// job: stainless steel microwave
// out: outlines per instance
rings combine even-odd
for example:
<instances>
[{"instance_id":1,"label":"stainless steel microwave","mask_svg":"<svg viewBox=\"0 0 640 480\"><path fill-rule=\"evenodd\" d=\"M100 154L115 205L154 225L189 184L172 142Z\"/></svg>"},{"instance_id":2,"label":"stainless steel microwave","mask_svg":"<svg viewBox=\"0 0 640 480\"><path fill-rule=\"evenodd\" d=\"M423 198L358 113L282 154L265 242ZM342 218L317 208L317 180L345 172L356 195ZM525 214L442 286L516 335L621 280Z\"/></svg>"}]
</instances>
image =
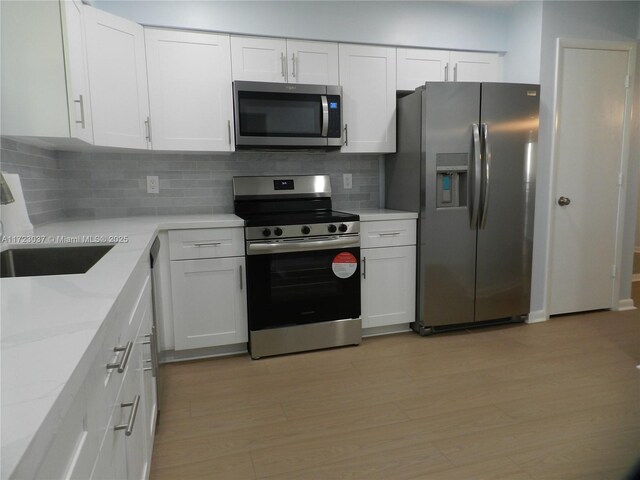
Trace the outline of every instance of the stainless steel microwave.
<instances>
[{"instance_id":1,"label":"stainless steel microwave","mask_svg":"<svg viewBox=\"0 0 640 480\"><path fill-rule=\"evenodd\" d=\"M233 85L234 99L235 143L237 148L278 148L283 147L316 148L336 148L342 146L342 86L311 85L241 81L235 81Z\"/></svg>"}]
</instances>

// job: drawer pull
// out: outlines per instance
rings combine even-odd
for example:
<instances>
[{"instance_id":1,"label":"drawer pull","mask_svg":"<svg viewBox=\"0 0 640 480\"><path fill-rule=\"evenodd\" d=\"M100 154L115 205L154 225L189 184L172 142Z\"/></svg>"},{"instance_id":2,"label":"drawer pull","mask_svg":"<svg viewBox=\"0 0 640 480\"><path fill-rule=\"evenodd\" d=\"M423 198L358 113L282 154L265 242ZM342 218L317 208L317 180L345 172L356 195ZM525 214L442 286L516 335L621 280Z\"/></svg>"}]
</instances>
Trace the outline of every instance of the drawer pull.
<instances>
[{"instance_id":1,"label":"drawer pull","mask_svg":"<svg viewBox=\"0 0 640 480\"><path fill-rule=\"evenodd\" d=\"M204 242L202 243L195 243L194 242L193 247L200 247L213 246L217 246L222 244L222 242Z\"/></svg>"},{"instance_id":2,"label":"drawer pull","mask_svg":"<svg viewBox=\"0 0 640 480\"><path fill-rule=\"evenodd\" d=\"M106 367L109 370L113 369L117 369L118 373L123 373L127 365L131 352L133 346L133 342L129 341L125 347L117 346L119 347L114 347L114 351L117 352L124 351L123 355L119 362L115 363L108 363Z\"/></svg>"},{"instance_id":3,"label":"drawer pull","mask_svg":"<svg viewBox=\"0 0 640 480\"><path fill-rule=\"evenodd\" d=\"M362 276L363 274L363 279L366 279L366 257L363 257L362 261L363 267L362 272L363 270Z\"/></svg>"},{"instance_id":4,"label":"drawer pull","mask_svg":"<svg viewBox=\"0 0 640 480\"><path fill-rule=\"evenodd\" d=\"M389 233L380 233L379 236L382 237L392 237L400 235L401 232L391 232Z\"/></svg>"},{"instance_id":5,"label":"drawer pull","mask_svg":"<svg viewBox=\"0 0 640 480\"><path fill-rule=\"evenodd\" d=\"M114 430L125 430L125 436L131 436L134 426L138 410L140 398L140 395L136 395L133 402L122 403L120 407L132 407L132 409L127 423L119 425L114 426Z\"/></svg>"}]
</instances>

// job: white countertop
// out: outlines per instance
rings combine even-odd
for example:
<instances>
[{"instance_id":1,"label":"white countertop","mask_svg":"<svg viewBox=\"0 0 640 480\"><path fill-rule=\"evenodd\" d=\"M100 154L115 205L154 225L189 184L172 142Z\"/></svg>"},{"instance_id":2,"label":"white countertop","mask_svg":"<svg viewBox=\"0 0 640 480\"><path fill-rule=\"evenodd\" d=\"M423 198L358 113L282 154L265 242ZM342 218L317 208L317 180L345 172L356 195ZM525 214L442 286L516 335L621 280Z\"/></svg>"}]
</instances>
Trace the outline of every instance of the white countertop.
<instances>
[{"instance_id":1,"label":"white countertop","mask_svg":"<svg viewBox=\"0 0 640 480\"><path fill-rule=\"evenodd\" d=\"M361 210L349 210L350 213L354 213L360 215L360 221L396 220L411 219L418 219L418 214L414 212L386 209L363 209Z\"/></svg>"},{"instance_id":2,"label":"white countertop","mask_svg":"<svg viewBox=\"0 0 640 480\"><path fill-rule=\"evenodd\" d=\"M55 430L84 377L81 370L90 366L97 351L93 341L138 263L145 259L153 239L159 230L191 228L239 227L244 225L243 220L231 214L149 217L61 222L36 228L33 239L41 237L48 243L66 243L83 241L80 236L126 236L128 240L116 244L87 274L32 277L4 278L0 280L1 348L1 478L10 478L26 452L42 452Z\"/></svg>"}]
</instances>

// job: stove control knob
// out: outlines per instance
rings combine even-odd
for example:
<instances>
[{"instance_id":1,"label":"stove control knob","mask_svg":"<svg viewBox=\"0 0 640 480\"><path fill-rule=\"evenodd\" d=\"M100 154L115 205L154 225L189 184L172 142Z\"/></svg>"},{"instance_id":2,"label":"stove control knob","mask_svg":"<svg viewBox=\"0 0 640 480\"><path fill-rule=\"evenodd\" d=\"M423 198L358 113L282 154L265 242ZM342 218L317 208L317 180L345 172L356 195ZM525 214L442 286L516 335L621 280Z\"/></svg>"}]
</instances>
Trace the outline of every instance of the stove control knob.
<instances>
[{"instance_id":1,"label":"stove control knob","mask_svg":"<svg viewBox=\"0 0 640 480\"><path fill-rule=\"evenodd\" d=\"M340 224L339 228L340 232L344 232L343 233L347 231L348 230L348 226L347 225L343 223L344 224Z\"/></svg>"},{"instance_id":2,"label":"stove control knob","mask_svg":"<svg viewBox=\"0 0 640 480\"><path fill-rule=\"evenodd\" d=\"M332 224L331 223L328 227L328 231L331 233L335 233L337 230L337 229L336 225Z\"/></svg>"},{"instance_id":3,"label":"stove control knob","mask_svg":"<svg viewBox=\"0 0 640 480\"><path fill-rule=\"evenodd\" d=\"M271 235L271 230L268 228L264 228L262 232L263 236L268 237Z\"/></svg>"},{"instance_id":4,"label":"stove control knob","mask_svg":"<svg viewBox=\"0 0 640 480\"><path fill-rule=\"evenodd\" d=\"M281 236L283 234L283 230L279 227L276 227L274 230L274 234L277 236Z\"/></svg>"},{"instance_id":5,"label":"stove control knob","mask_svg":"<svg viewBox=\"0 0 640 480\"><path fill-rule=\"evenodd\" d=\"M310 228L308 226L304 226L301 228L301 232L304 234L309 234L310 232Z\"/></svg>"}]
</instances>

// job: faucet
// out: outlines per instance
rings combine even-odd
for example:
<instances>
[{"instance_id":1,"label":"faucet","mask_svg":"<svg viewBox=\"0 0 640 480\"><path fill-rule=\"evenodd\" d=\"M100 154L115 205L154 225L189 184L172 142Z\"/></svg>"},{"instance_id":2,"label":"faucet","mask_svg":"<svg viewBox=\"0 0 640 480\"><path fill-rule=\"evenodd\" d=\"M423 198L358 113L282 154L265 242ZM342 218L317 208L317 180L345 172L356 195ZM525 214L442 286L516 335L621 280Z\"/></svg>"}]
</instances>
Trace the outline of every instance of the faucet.
<instances>
[{"instance_id":1,"label":"faucet","mask_svg":"<svg viewBox=\"0 0 640 480\"><path fill-rule=\"evenodd\" d=\"M0 205L4 205L12 203L15 201L12 193L6 181L2 172L0 172ZM2 237L4 232L3 224L0 218L0 237Z\"/></svg>"}]
</instances>

